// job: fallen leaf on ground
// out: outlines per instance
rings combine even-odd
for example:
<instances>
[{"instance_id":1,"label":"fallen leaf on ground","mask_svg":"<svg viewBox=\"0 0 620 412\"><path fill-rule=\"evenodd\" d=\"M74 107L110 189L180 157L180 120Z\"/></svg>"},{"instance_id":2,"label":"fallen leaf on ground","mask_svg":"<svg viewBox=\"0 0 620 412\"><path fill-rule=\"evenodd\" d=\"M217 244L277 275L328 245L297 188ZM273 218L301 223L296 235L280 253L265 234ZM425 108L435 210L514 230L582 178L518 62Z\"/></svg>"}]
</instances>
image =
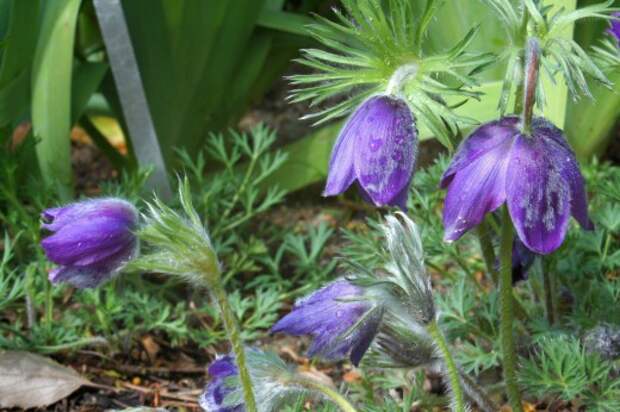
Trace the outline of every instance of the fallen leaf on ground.
<instances>
[{"instance_id":1,"label":"fallen leaf on ground","mask_svg":"<svg viewBox=\"0 0 620 412\"><path fill-rule=\"evenodd\" d=\"M66 397L83 385L89 385L89 381L78 374L75 370L61 365L48 358L27 352L15 351L0 352L0 407L7 408L17 407L24 408L42 407L56 402Z\"/></svg>"},{"instance_id":2,"label":"fallen leaf on ground","mask_svg":"<svg viewBox=\"0 0 620 412\"><path fill-rule=\"evenodd\" d=\"M150 361L152 362L156 360L157 355L161 349L159 344L154 340L152 336L146 335L141 338L141 343L144 349L147 353Z\"/></svg>"}]
</instances>

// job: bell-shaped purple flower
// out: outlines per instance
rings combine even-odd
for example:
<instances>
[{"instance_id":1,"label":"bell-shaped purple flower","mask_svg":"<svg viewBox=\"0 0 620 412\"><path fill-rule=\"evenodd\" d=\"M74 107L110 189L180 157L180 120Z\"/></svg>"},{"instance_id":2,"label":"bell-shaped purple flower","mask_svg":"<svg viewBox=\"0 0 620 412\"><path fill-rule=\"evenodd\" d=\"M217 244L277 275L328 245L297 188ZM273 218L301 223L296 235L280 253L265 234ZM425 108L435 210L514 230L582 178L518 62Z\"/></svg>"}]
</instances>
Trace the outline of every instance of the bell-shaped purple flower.
<instances>
[{"instance_id":1,"label":"bell-shaped purple flower","mask_svg":"<svg viewBox=\"0 0 620 412\"><path fill-rule=\"evenodd\" d=\"M48 259L60 266L50 273L49 278L52 283L67 282L79 288L96 287L119 271L137 252L138 240L134 232L138 223L138 212L132 204L123 200L114 198L104 198L84 201L46 210L41 214L43 222L41 227L53 234L40 241Z\"/></svg>"},{"instance_id":2,"label":"bell-shaped purple flower","mask_svg":"<svg viewBox=\"0 0 620 412\"><path fill-rule=\"evenodd\" d=\"M405 209L408 189L414 171L417 147L417 133L414 117L405 100L389 95L377 95L367 99L353 112L342 129L332 150L327 181L323 196L331 196L341 194L356 181L359 185L363 197L377 206L392 205Z\"/></svg>"},{"instance_id":3,"label":"bell-shaped purple flower","mask_svg":"<svg viewBox=\"0 0 620 412\"><path fill-rule=\"evenodd\" d=\"M617 19L615 19L611 20L610 28L608 29L608 33L612 35L616 40L619 46L620 44L620 19L620 12L615 12L611 15Z\"/></svg>"},{"instance_id":4,"label":"bell-shaped purple flower","mask_svg":"<svg viewBox=\"0 0 620 412\"><path fill-rule=\"evenodd\" d=\"M534 118L529 136L524 134L520 130L520 119L516 117L506 117L479 127L461 145L441 181L441 187L447 189L443 215L446 241L457 240L467 231L480 223L486 214L495 210L506 202L519 239L533 252L541 254L551 253L561 245L565 236L571 214L586 230L593 227L588 215L587 202L583 179L576 159L561 130L543 118Z\"/></svg>"},{"instance_id":5,"label":"bell-shaped purple flower","mask_svg":"<svg viewBox=\"0 0 620 412\"><path fill-rule=\"evenodd\" d=\"M238 397L230 396L240 391L238 379L238 370L232 355L227 355L218 358L209 365L208 369L208 373L211 379L199 399L199 403L205 411L214 412L241 412L245 411L242 397Z\"/></svg>"},{"instance_id":6,"label":"bell-shaped purple flower","mask_svg":"<svg viewBox=\"0 0 620 412\"><path fill-rule=\"evenodd\" d=\"M364 288L357 286L345 279L339 279L314 292L310 295L297 301L291 312L273 326L272 332L283 332L294 336L305 335L313 335L313 341L308 351L308 356L321 358L327 360L339 360L349 356L354 365L358 365L364 354L367 350L376 334L382 317L382 310L377 308L374 304L364 298Z\"/></svg>"}]
</instances>

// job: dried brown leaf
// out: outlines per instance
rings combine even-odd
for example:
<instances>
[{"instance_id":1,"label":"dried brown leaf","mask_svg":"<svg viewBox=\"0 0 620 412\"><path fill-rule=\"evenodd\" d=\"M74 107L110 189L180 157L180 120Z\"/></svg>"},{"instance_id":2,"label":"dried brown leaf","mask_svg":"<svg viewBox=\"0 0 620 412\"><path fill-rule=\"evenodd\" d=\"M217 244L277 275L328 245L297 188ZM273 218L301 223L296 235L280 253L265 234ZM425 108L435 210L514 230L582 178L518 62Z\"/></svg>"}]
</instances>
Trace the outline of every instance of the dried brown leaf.
<instances>
[{"instance_id":1,"label":"dried brown leaf","mask_svg":"<svg viewBox=\"0 0 620 412\"><path fill-rule=\"evenodd\" d=\"M48 358L32 353L16 351L7 351L0 353L0 407L7 408L15 407L24 408L42 407L56 402L66 397L83 385L89 385L89 381L78 374L75 370L61 365Z\"/></svg>"}]
</instances>

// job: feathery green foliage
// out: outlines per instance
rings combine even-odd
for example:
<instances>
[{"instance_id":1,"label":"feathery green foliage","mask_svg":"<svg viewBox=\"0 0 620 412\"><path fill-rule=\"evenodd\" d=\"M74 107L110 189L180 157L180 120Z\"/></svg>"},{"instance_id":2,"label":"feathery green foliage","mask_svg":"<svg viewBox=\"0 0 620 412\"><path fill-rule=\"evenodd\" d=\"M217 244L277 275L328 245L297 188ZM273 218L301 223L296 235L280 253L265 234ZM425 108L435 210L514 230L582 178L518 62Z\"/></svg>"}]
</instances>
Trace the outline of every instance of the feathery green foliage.
<instances>
[{"instance_id":1,"label":"feathery green foliage","mask_svg":"<svg viewBox=\"0 0 620 412\"><path fill-rule=\"evenodd\" d=\"M428 27L441 2L433 0L427 1L425 9L420 14L409 0L392 0L384 4L377 0L343 1L344 11L334 10L335 20L317 16L316 23L309 26L308 30L325 49L312 48L304 50L300 63L312 69L313 73L293 75L291 81L295 88L291 96L291 102L309 101L312 107L317 107L319 111L305 116L317 119L317 124L346 115L369 96L383 92L402 94L411 106L417 119L429 127L443 144L450 147L451 137L457 132L459 125L472 124L472 119L457 115L443 102L442 96L460 96L464 99L479 97L470 88L478 84L472 74L491 62L491 55L469 52L468 48L477 30L473 29L450 49L443 53L427 55L423 52L423 44Z\"/></svg>"}]
</instances>

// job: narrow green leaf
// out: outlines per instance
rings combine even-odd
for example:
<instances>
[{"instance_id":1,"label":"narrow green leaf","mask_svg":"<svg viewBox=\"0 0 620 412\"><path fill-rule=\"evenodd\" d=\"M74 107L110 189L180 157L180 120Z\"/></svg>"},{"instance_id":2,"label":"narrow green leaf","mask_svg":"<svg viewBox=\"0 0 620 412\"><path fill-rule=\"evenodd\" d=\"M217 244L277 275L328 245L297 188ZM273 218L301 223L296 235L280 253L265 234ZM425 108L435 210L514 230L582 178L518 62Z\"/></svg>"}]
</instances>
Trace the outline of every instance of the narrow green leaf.
<instances>
[{"instance_id":1,"label":"narrow green leaf","mask_svg":"<svg viewBox=\"0 0 620 412\"><path fill-rule=\"evenodd\" d=\"M297 35L306 36L311 36L307 29L308 25L314 24L314 20L306 16L294 13L273 10L266 7L264 7L258 17L256 24L262 27Z\"/></svg>"},{"instance_id":2,"label":"narrow green leaf","mask_svg":"<svg viewBox=\"0 0 620 412\"><path fill-rule=\"evenodd\" d=\"M38 26L40 5L37 0L27 1L13 0L5 3L10 6L2 9L9 13L9 25L4 39L4 49L2 55L2 62L0 66L0 127L8 125L28 111L30 70L32 65L32 57L34 53L38 31L33 29Z\"/></svg>"},{"instance_id":3,"label":"narrow green leaf","mask_svg":"<svg viewBox=\"0 0 620 412\"><path fill-rule=\"evenodd\" d=\"M566 116L566 109L568 101L568 88L565 83L556 74L556 79L551 79L546 71L541 71L542 86L545 91L546 104L544 110L544 116L560 128L564 128ZM551 13L561 8L568 11L576 9L576 0L554 0L549 2L549 6L553 6ZM574 24L569 24L562 30L561 35L568 39L572 39Z\"/></svg>"},{"instance_id":4,"label":"narrow green leaf","mask_svg":"<svg viewBox=\"0 0 620 412\"><path fill-rule=\"evenodd\" d=\"M76 66L72 86L71 115L72 123L75 123L81 116L87 104L91 97L98 89L108 69L107 63L92 63L86 62Z\"/></svg>"},{"instance_id":5,"label":"narrow green leaf","mask_svg":"<svg viewBox=\"0 0 620 412\"><path fill-rule=\"evenodd\" d=\"M62 200L69 200L72 196L72 176L70 158L70 142L69 138L71 123L71 84L75 30L80 0L57 0L46 2L36 49L32 77L32 117L34 136L39 139L36 150L40 168L44 179L49 183L55 185Z\"/></svg>"}]
</instances>

